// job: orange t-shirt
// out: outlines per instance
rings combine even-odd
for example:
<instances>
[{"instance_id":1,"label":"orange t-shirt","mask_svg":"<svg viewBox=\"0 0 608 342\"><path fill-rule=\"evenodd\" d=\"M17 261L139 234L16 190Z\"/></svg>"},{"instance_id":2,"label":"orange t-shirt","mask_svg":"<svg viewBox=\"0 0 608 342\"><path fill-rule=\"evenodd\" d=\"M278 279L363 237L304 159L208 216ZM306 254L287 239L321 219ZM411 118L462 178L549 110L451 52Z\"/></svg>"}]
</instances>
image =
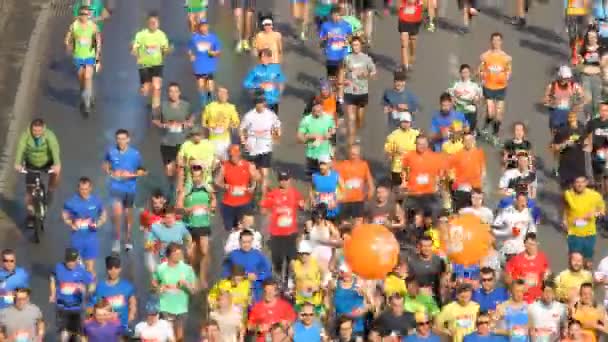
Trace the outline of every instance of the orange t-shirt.
<instances>
[{"instance_id":1,"label":"orange t-shirt","mask_svg":"<svg viewBox=\"0 0 608 342\"><path fill-rule=\"evenodd\" d=\"M455 177L453 186L456 191L461 186L469 186L473 188L481 188L482 184L482 175L485 168L485 155L482 149L478 148L467 150L464 149L452 155L450 161L450 167L454 172Z\"/></svg>"},{"instance_id":2,"label":"orange t-shirt","mask_svg":"<svg viewBox=\"0 0 608 342\"><path fill-rule=\"evenodd\" d=\"M482 61L483 65L482 69L484 77L484 87L493 90L500 90L507 87L508 80L507 76L510 70L510 56L503 51L497 52L490 52L485 53Z\"/></svg>"},{"instance_id":3,"label":"orange t-shirt","mask_svg":"<svg viewBox=\"0 0 608 342\"><path fill-rule=\"evenodd\" d=\"M363 160L345 160L336 162L334 166L335 170L339 173L344 185L341 202L347 203L354 202L360 202L365 200L364 185L365 183L371 176L370 170L367 161Z\"/></svg>"},{"instance_id":4,"label":"orange t-shirt","mask_svg":"<svg viewBox=\"0 0 608 342\"><path fill-rule=\"evenodd\" d=\"M408 175L407 182L408 192L413 195L421 195L434 194L436 191L437 183L438 179L442 172L446 170L447 166L447 158L441 154L429 151L423 153L419 153L416 151L406 152L402 159L402 165L404 170L408 170Z\"/></svg>"}]
</instances>

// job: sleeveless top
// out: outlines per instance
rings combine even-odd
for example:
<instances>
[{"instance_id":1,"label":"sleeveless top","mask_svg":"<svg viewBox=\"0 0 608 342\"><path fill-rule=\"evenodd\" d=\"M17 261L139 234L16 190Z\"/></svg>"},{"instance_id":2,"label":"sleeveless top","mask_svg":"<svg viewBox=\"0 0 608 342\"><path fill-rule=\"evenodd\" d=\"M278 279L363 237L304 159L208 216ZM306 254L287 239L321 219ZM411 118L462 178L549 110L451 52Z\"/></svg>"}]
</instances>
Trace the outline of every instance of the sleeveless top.
<instances>
[{"instance_id":1,"label":"sleeveless top","mask_svg":"<svg viewBox=\"0 0 608 342\"><path fill-rule=\"evenodd\" d=\"M315 198L318 203L324 203L328 206L327 215L328 218L335 218L339 213L339 205L337 198L339 175L335 170L330 170L327 175L323 175L317 172L312 175L312 184L315 190ZM335 205L334 209L330 209L330 205Z\"/></svg>"},{"instance_id":2,"label":"sleeveless top","mask_svg":"<svg viewBox=\"0 0 608 342\"><path fill-rule=\"evenodd\" d=\"M293 267L295 281L296 295L296 304L299 305L309 302L315 305L320 305L322 302L322 293L318 291L313 292L306 289L307 287L312 286L320 289L321 281L321 269L315 259L311 258L308 265L305 266L300 260L294 260Z\"/></svg>"}]
</instances>

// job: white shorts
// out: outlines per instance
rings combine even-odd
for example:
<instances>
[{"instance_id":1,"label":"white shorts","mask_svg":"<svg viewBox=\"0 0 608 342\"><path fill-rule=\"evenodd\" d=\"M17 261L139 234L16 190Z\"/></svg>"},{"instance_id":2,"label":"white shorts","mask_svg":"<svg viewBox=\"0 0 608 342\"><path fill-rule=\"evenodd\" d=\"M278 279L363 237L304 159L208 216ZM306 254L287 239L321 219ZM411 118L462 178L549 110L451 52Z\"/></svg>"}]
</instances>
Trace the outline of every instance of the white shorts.
<instances>
[{"instance_id":1,"label":"white shorts","mask_svg":"<svg viewBox=\"0 0 608 342\"><path fill-rule=\"evenodd\" d=\"M211 140L211 141L215 146L215 153L219 160L227 160L228 158L227 152L230 145L231 145L231 141L229 140Z\"/></svg>"}]
</instances>

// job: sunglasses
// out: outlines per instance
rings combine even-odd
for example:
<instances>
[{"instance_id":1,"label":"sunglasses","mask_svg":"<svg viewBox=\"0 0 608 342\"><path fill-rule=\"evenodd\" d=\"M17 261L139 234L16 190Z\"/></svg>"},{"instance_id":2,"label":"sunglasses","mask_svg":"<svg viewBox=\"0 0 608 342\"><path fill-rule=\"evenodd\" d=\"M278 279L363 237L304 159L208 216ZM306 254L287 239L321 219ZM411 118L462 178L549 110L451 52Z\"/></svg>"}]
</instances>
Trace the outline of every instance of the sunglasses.
<instances>
[{"instance_id":1,"label":"sunglasses","mask_svg":"<svg viewBox=\"0 0 608 342\"><path fill-rule=\"evenodd\" d=\"M2 261L6 263L15 263L15 259L3 259Z\"/></svg>"},{"instance_id":2,"label":"sunglasses","mask_svg":"<svg viewBox=\"0 0 608 342\"><path fill-rule=\"evenodd\" d=\"M490 282L494 280L494 278L481 278L481 281L484 282Z\"/></svg>"},{"instance_id":3,"label":"sunglasses","mask_svg":"<svg viewBox=\"0 0 608 342\"><path fill-rule=\"evenodd\" d=\"M310 317L314 316L314 313L301 313L300 315L303 317Z\"/></svg>"},{"instance_id":4,"label":"sunglasses","mask_svg":"<svg viewBox=\"0 0 608 342\"><path fill-rule=\"evenodd\" d=\"M191 170L195 171L199 171L203 170L203 167L199 165L192 165L191 168Z\"/></svg>"},{"instance_id":5,"label":"sunglasses","mask_svg":"<svg viewBox=\"0 0 608 342\"><path fill-rule=\"evenodd\" d=\"M491 322L488 320L479 320L481 321L477 321L477 325L481 325L488 324Z\"/></svg>"},{"instance_id":6,"label":"sunglasses","mask_svg":"<svg viewBox=\"0 0 608 342\"><path fill-rule=\"evenodd\" d=\"M430 321L426 321L424 322L417 322L417 325L420 326L426 326L430 324Z\"/></svg>"},{"instance_id":7,"label":"sunglasses","mask_svg":"<svg viewBox=\"0 0 608 342\"><path fill-rule=\"evenodd\" d=\"M89 13L87 12L81 12L80 11L79 16L89 16Z\"/></svg>"}]
</instances>

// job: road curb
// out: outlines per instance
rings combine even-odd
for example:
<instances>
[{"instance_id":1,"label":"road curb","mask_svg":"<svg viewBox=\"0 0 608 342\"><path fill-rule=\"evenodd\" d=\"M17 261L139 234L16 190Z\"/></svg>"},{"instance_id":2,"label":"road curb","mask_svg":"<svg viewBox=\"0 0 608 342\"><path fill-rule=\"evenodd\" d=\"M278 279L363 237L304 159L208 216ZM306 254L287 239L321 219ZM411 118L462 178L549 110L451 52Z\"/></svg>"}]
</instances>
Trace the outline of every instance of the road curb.
<instances>
[{"instance_id":1,"label":"road curb","mask_svg":"<svg viewBox=\"0 0 608 342\"><path fill-rule=\"evenodd\" d=\"M14 152L16 147L18 136L25 126L27 121L31 116L32 112L38 98L40 80L42 72L41 67L44 57L44 53L48 47L50 31L48 25L52 17L51 1L42 7L29 40L23 66L20 74L18 86L14 101L12 112L7 116L10 118L8 130L3 150L0 156L0 194L7 196L11 195L11 189L8 189L9 181L9 177L12 173L14 158Z\"/></svg>"}]
</instances>

